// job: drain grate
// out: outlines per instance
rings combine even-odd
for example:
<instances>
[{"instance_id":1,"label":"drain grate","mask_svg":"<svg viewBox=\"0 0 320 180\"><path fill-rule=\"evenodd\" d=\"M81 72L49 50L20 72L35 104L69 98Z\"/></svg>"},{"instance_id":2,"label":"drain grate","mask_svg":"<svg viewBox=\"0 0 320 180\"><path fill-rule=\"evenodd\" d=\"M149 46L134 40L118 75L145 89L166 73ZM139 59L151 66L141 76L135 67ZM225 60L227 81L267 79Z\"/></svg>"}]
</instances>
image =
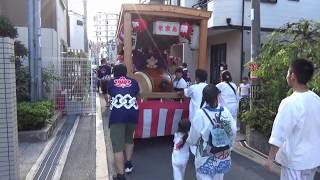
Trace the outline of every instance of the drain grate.
<instances>
[{"instance_id":1,"label":"drain grate","mask_svg":"<svg viewBox=\"0 0 320 180\"><path fill-rule=\"evenodd\" d=\"M57 132L56 138L50 149L46 155L46 156L42 162L34 178L34 180L43 180L52 179L53 176L56 168L58 164L60 158L65 145L75 121L77 117L76 115L72 116L68 116L65 121L64 125L63 125L58 133Z\"/></svg>"}]
</instances>

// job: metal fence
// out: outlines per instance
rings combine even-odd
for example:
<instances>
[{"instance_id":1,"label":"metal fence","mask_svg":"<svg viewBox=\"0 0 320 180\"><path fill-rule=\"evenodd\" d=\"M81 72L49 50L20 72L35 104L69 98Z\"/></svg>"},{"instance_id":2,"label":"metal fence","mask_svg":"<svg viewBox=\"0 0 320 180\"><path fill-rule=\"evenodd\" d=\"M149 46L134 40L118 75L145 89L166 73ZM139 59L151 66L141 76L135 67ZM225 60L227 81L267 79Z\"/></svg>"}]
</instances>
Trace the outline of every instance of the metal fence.
<instances>
[{"instance_id":1,"label":"metal fence","mask_svg":"<svg viewBox=\"0 0 320 180\"><path fill-rule=\"evenodd\" d=\"M94 74L92 70L92 65L88 58L70 57L63 57L61 61L61 72L60 76L59 81L55 86L61 88L55 88L55 100L56 110L61 111L67 114L86 114L95 113L95 95L96 97L95 89Z\"/></svg>"}]
</instances>

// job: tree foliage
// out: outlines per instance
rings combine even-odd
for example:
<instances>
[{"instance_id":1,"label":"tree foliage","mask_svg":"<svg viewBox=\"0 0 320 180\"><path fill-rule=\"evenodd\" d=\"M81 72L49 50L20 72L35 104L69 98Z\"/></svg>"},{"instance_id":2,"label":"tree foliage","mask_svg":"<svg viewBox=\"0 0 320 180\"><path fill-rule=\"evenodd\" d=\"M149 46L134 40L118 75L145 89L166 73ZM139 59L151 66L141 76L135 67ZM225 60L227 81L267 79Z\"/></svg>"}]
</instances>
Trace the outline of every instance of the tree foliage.
<instances>
[{"instance_id":1,"label":"tree foliage","mask_svg":"<svg viewBox=\"0 0 320 180\"><path fill-rule=\"evenodd\" d=\"M23 61L28 59L27 58L28 54L28 49L19 41L15 41L14 44L15 59L16 87L16 91L17 101L20 102L26 101L30 101L30 78L29 67L24 65ZM52 91L51 86L54 82L54 81L59 79L58 74L57 76L55 72L53 66L42 67L42 77L43 93L46 95L50 93Z\"/></svg>"},{"instance_id":2,"label":"tree foliage","mask_svg":"<svg viewBox=\"0 0 320 180\"><path fill-rule=\"evenodd\" d=\"M271 132L272 124L276 114L279 105L282 99L286 97L290 91L289 87L287 86L286 77L287 71L291 61L297 58L307 58L315 64L316 70L312 81L308 84L309 88L319 94L320 90L320 72L319 68L320 62L320 23L306 20L302 20L294 23L288 23L277 31L272 33L264 44L257 61L259 68L251 72L260 79L262 100L254 103L254 109L250 112L243 113L242 119L250 125L265 134L269 134Z\"/></svg>"},{"instance_id":3,"label":"tree foliage","mask_svg":"<svg viewBox=\"0 0 320 180\"><path fill-rule=\"evenodd\" d=\"M17 37L17 30L14 26L10 21L8 18L1 16L0 17L0 37L8 37L13 39Z\"/></svg>"}]
</instances>

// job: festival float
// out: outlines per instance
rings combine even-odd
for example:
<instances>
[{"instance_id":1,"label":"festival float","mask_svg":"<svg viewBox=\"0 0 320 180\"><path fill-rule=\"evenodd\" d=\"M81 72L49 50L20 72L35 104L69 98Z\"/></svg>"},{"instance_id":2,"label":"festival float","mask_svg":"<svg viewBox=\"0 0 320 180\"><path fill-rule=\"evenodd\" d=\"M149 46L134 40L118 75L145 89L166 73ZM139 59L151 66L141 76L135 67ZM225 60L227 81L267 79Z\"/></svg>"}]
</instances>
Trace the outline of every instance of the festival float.
<instances>
[{"instance_id":1,"label":"festival float","mask_svg":"<svg viewBox=\"0 0 320 180\"><path fill-rule=\"evenodd\" d=\"M182 65L183 62L187 62L189 71L192 80L196 68L200 68L207 69L206 49L207 47L207 22L211 15L209 11L187 8L175 6L148 4L123 4L117 30L117 36L119 55L119 61L127 65L128 75L138 81L140 88L140 99L138 100L139 110L139 117L138 126L135 132L135 138L146 138L173 135L177 128L178 121L182 119L188 119L189 100L182 97L178 93L173 91L173 86L172 84L175 68Z\"/></svg>"}]
</instances>

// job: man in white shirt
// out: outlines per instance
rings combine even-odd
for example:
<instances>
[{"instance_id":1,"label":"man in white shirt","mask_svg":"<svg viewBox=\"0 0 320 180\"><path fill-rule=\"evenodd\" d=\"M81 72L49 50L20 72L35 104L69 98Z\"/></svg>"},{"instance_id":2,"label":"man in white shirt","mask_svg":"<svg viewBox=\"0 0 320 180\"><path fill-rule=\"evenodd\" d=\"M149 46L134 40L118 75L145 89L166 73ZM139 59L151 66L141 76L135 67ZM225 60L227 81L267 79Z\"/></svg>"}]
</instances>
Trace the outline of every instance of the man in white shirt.
<instances>
[{"instance_id":1,"label":"man in white shirt","mask_svg":"<svg viewBox=\"0 0 320 180\"><path fill-rule=\"evenodd\" d=\"M194 115L197 110L200 109L200 105L202 100L202 92L205 86L209 84L206 83L207 77L207 73L206 71L201 69L198 69L195 71L196 83L185 89L184 90L184 94L185 96L190 98L189 109L189 119L192 123L193 118L194 120Z\"/></svg>"},{"instance_id":2,"label":"man in white shirt","mask_svg":"<svg viewBox=\"0 0 320 180\"><path fill-rule=\"evenodd\" d=\"M197 69L195 72L196 84L194 84L185 89L184 90L184 96L188 97L190 98L189 109L189 119L192 125L193 122L194 124L195 115L196 111L201 108L200 107L203 97L203 90L208 84L206 83L207 77L207 73L205 70L201 69ZM196 146L190 146L190 148L191 152L195 155L196 150Z\"/></svg>"},{"instance_id":3,"label":"man in white shirt","mask_svg":"<svg viewBox=\"0 0 320 180\"><path fill-rule=\"evenodd\" d=\"M269 142L271 146L268 159L265 164L265 167L270 170L274 159L281 164L281 180L313 180L318 166L320 166L320 100L319 96L309 90L306 84L311 80L314 70L313 64L309 61L304 59L298 59L293 61L287 75L287 82L289 86L293 88L294 92L292 95L282 100L278 110L278 113L275 119L271 135Z\"/></svg>"}]
</instances>

